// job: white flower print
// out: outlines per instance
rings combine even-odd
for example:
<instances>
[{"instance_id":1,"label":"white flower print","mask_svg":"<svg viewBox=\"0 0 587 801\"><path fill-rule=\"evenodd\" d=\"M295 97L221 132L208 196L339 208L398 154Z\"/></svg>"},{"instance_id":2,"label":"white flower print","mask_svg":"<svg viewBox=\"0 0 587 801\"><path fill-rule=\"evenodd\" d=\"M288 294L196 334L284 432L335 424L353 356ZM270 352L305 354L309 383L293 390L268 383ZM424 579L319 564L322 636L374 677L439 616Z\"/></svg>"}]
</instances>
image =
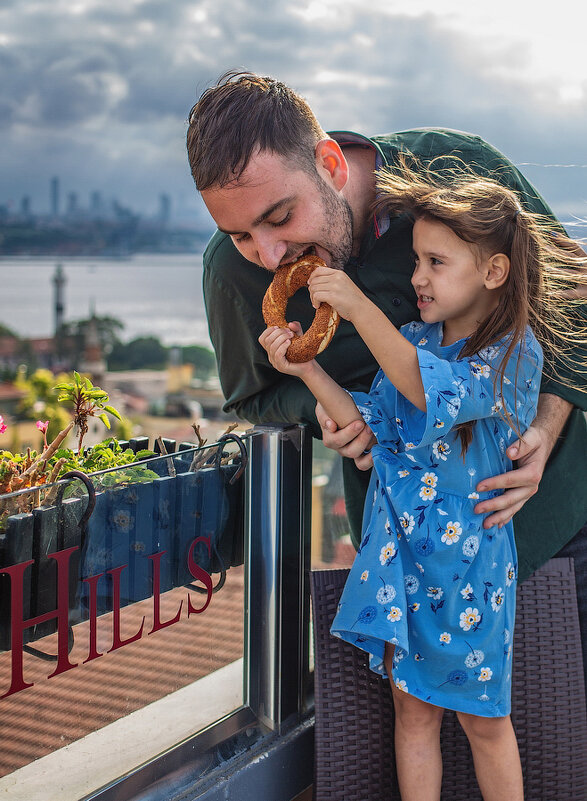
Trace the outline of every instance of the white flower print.
<instances>
[{"instance_id":1,"label":"white flower print","mask_svg":"<svg viewBox=\"0 0 587 801\"><path fill-rule=\"evenodd\" d=\"M412 442L406 442L405 445L405 449L407 450L415 448L415 444Z\"/></svg>"},{"instance_id":2,"label":"white flower print","mask_svg":"<svg viewBox=\"0 0 587 801\"><path fill-rule=\"evenodd\" d=\"M466 385L463 379L459 379L458 381L453 381L452 383L457 389L458 397L462 399L466 396Z\"/></svg>"},{"instance_id":3,"label":"white flower print","mask_svg":"<svg viewBox=\"0 0 587 801\"><path fill-rule=\"evenodd\" d=\"M399 607L393 606L390 610L386 618L392 622L396 622L401 619L403 614L401 609Z\"/></svg>"},{"instance_id":4,"label":"white flower print","mask_svg":"<svg viewBox=\"0 0 587 801\"><path fill-rule=\"evenodd\" d=\"M386 545L381 548L380 555L380 563L383 565L389 565L396 552L395 544L390 540Z\"/></svg>"},{"instance_id":5,"label":"white flower print","mask_svg":"<svg viewBox=\"0 0 587 801\"><path fill-rule=\"evenodd\" d=\"M510 587L516 577L516 573L515 568L511 562L509 562L506 568L506 585Z\"/></svg>"},{"instance_id":6,"label":"white flower print","mask_svg":"<svg viewBox=\"0 0 587 801\"><path fill-rule=\"evenodd\" d=\"M454 398L446 403L446 408L450 416L454 419L457 415L460 408L461 404L460 398Z\"/></svg>"},{"instance_id":7,"label":"white flower print","mask_svg":"<svg viewBox=\"0 0 587 801\"><path fill-rule=\"evenodd\" d=\"M508 644L510 640L510 632L508 629L504 629L504 644Z\"/></svg>"},{"instance_id":8,"label":"white flower print","mask_svg":"<svg viewBox=\"0 0 587 801\"><path fill-rule=\"evenodd\" d=\"M412 574L404 576L405 588L407 595L413 595L418 591L420 583L418 578Z\"/></svg>"},{"instance_id":9,"label":"white flower print","mask_svg":"<svg viewBox=\"0 0 587 801\"><path fill-rule=\"evenodd\" d=\"M385 523L385 531L388 536L391 534L391 525L389 519L387 519Z\"/></svg>"},{"instance_id":10,"label":"white flower print","mask_svg":"<svg viewBox=\"0 0 587 801\"><path fill-rule=\"evenodd\" d=\"M471 492L468 496L467 495L468 499L476 500L480 497L478 493L476 492Z\"/></svg>"},{"instance_id":11,"label":"white flower print","mask_svg":"<svg viewBox=\"0 0 587 801\"><path fill-rule=\"evenodd\" d=\"M490 667L484 667L480 669L480 674L477 680L484 682L488 681L492 678L493 672Z\"/></svg>"},{"instance_id":12,"label":"white flower print","mask_svg":"<svg viewBox=\"0 0 587 801\"><path fill-rule=\"evenodd\" d=\"M462 528L460 523L455 521L450 521L447 525L443 534L441 538L441 541L448 545L451 545L457 542L460 538L462 532Z\"/></svg>"},{"instance_id":13,"label":"white flower print","mask_svg":"<svg viewBox=\"0 0 587 801\"><path fill-rule=\"evenodd\" d=\"M415 565L418 570L423 574L424 572L424 568L421 564L421 563L416 562Z\"/></svg>"},{"instance_id":14,"label":"white flower print","mask_svg":"<svg viewBox=\"0 0 587 801\"><path fill-rule=\"evenodd\" d=\"M427 485L425 485L420 489L419 494L420 498L427 501L435 498L437 494L436 490L434 488Z\"/></svg>"},{"instance_id":15,"label":"white flower print","mask_svg":"<svg viewBox=\"0 0 587 801\"><path fill-rule=\"evenodd\" d=\"M426 337L422 337L418 343L418 346L423 346L427 344L428 340Z\"/></svg>"},{"instance_id":16,"label":"white flower print","mask_svg":"<svg viewBox=\"0 0 587 801\"><path fill-rule=\"evenodd\" d=\"M465 657L465 666L469 668L473 668L477 667L482 664L485 658L484 652L480 650L473 650Z\"/></svg>"},{"instance_id":17,"label":"white flower print","mask_svg":"<svg viewBox=\"0 0 587 801\"><path fill-rule=\"evenodd\" d=\"M436 474L433 472L425 472L421 479L421 482L433 488L437 486L438 479Z\"/></svg>"},{"instance_id":18,"label":"white flower print","mask_svg":"<svg viewBox=\"0 0 587 801\"><path fill-rule=\"evenodd\" d=\"M491 605L494 612L498 612L503 605L504 599L504 594L501 586L499 589L493 592L491 599Z\"/></svg>"},{"instance_id":19,"label":"white flower print","mask_svg":"<svg viewBox=\"0 0 587 801\"><path fill-rule=\"evenodd\" d=\"M503 400L501 396L497 396L491 410L493 414L498 414L503 408Z\"/></svg>"},{"instance_id":20,"label":"white flower print","mask_svg":"<svg viewBox=\"0 0 587 801\"><path fill-rule=\"evenodd\" d=\"M420 608L420 603L418 602L414 602L409 606L409 610L414 613L415 612L417 612Z\"/></svg>"},{"instance_id":21,"label":"white flower print","mask_svg":"<svg viewBox=\"0 0 587 801\"><path fill-rule=\"evenodd\" d=\"M492 361L498 356L500 351L499 348L493 345L489 345L479 351L479 355L483 360L487 362Z\"/></svg>"},{"instance_id":22,"label":"white flower print","mask_svg":"<svg viewBox=\"0 0 587 801\"><path fill-rule=\"evenodd\" d=\"M462 550L464 555L468 557L474 557L477 553L479 549L479 539L477 535L472 535L467 538L463 544Z\"/></svg>"},{"instance_id":23,"label":"white flower print","mask_svg":"<svg viewBox=\"0 0 587 801\"><path fill-rule=\"evenodd\" d=\"M406 477L409 475L409 471L404 469L398 471L398 476L401 478Z\"/></svg>"},{"instance_id":24,"label":"white flower print","mask_svg":"<svg viewBox=\"0 0 587 801\"><path fill-rule=\"evenodd\" d=\"M427 596L432 598L438 600L443 596L444 592L441 587L427 587Z\"/></svg>"},{"instance_id":25,"label":"white flower print","mask_svg":"<svg viewBox=\"0 0 587 801\"><path fill-rule=\"evenodd\" d=\"M465 611L460 614L460 619L459 623L460 627L464 629L464 631L469 631L475 624L480 623L481 617L477 608L468 607Z\"/></svg>"},{"instance_id":26,"label":"white flower print","mask_svg":"<svg viewBox=\"0 0 587 801\"><path fill-rule=\"evenodd\" d=\"M465 600L472 600L473 594L474 596L474 591L472 586L469 582L465 587L460 590L460 592L462 596Z\"/></svg>"},{"instance_id":27,"label":"white flower print","mask_svg":"<svg viewBox=\"0 0 587 801\"><path fill-rule=\"evenodd\" d=\"M452 638L451 634L447 632L442 632L444 633L441 633L439 638L442 645L449 644L450 644Z\"/></svg>"},{"instance_id":28,"label":"white flower print","mask_svg":"<svg viewBox=\"0 0 587 801\"><path fill-rule=\"evenodd\" d=\"M406 511L399 517L400 524L404 531L407 536L411 534L414 528L415 523L414 519L415 518Z\"/></svg>"},{"instance_id":29,"label":"white flower print","mask_svg":"<svg viewBox=\"0 0 587 801\"><path fill-rule=\"evenodd\" d=\"M408 329L411 333L415 333L420 331L424 327L423 323L414 321L409 324L409 328Z\"/></svg>"},{"instance_id":30,"label":"white flower print","mask_svg":"<svg viewBox=\"0 0 587 801\"><path fill-rule=\"evenodd\" d=\"M487 378L490 376L491 370L490 366L473 362L470 362L470 367L472 375L479 381L482 377Z\"/></svg>"},{"instance_id":31,"label":"white flower print","mask_svg":"<svg viewBox=\"0 0 587 801\"><path fill-rule=\"evenodd\" d=\"M394 600L396 596L396 591L393 585L387 584L377 590L376 597L378 603L382 604L386 604Z\"/></svg>"},{"instance_id":32,"label":"white flower print","mask_svg":"<svg viewBox=\"0 0 587 801\"><path fill-rule=\"evenodd\" d=\"M408 692L408 688L405 680L401 680L397 679L396 678L395 683L396 688L403 692Z\"/></svg>"},{"instance_id":33,"label":"white flower print","mask_svg":"<svg viewBox=\"0 0 587 801\"><path fill-rule=\"evenodd\" d=\"M448 455L452 452L449 446L443 439L438 439L432 445L434 456L439 459L446 461Z\"/></svg>"},{"instance_id":34,"label":"white flower print","mask_svg":"<svg viewBox=\"0 0 587 801\"><path fill-rule=\"evenodd\" d=\"M361 575L360 581L363 583L367 581L369 576L369 570L364 570Z\"/></svg>"}]
</instances>

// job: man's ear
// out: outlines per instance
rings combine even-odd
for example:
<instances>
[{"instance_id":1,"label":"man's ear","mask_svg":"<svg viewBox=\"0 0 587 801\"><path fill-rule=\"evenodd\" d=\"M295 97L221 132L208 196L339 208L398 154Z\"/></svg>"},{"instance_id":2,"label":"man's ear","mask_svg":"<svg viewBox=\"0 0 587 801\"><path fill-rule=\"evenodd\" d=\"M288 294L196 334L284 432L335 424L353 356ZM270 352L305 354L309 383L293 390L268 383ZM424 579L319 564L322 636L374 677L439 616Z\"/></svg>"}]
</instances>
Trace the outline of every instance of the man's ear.
<instances>
[{"instance_id":1,"label":"man's ear","mask_svg":"<svg viewBox=\"0 0 587 801\"><path fill-rule=\"evenodd\" d=\"M495 289L501 287L507 280L510 270L510 260L504 253L499 253L490 257L486 262L485 285L487 289Z\"/></svg>"},{"instance_id":2,"label":"man's ear","mask_svg":"<svg viewBox=\"0 0 587 801\"><path fill-rule=\"evenodd\" d=\"M348 164L338 143L334 139L326 138L318 142L315 149L316 159L316 166L319 174L327 180L332 183L334 189L339 191L346 185L348 178Z\"/></svg>"}]
</instances>

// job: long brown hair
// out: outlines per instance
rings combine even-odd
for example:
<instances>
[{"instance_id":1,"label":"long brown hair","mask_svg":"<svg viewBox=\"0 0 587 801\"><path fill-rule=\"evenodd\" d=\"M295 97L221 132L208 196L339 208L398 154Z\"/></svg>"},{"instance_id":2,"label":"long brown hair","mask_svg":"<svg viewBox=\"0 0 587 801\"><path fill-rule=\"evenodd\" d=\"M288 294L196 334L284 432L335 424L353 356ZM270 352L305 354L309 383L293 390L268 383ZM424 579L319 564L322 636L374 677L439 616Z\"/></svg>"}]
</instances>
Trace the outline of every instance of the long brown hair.
<instances>
[{"instance_id":1,"label":"long brown hair","mask_svg":"<svg viewBox=\"0 0 587 801\"><path fill-rule=\"evenodd\" d=\"M554 353L562 361L567 360L576 372L587 372L587 364L577 364L571 359L570 349L574 344L587 344L587 325L578 312L578 300L569 299L569 290L587 284L587 256L576 243L569 239L561 227L552 220L526 210L515 192L492 179L475 175L460 162L453 168L435 172L433 163L426 168L414 161L409 165L407 156L402 156L399 165L379 172L377 184L379 192L375 210L408 215L413 219L428 218L444 223L461 239L470 244L479 259L499 253L505 254L510 260L509 276L501 291L497 308L488 315L464 344L458 357L467 358L507 336L507 347L494 377L494 394L502 393L506 364L523 338L529 324L543 347L546 367L556 377ZM463 457L472 439L474 421L457 425ZM503 416L520 436L519 428L504 408Z\"/></svg>"}]
</instances>

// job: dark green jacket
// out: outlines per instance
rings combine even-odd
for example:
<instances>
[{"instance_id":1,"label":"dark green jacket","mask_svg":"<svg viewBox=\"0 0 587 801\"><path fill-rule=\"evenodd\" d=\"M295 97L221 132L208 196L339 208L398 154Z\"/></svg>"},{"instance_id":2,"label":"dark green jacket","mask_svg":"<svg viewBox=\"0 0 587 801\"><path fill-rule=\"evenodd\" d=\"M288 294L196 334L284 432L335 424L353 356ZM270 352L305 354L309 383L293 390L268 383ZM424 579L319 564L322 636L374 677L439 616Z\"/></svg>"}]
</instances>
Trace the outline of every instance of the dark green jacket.
<instances>
[{"instance_id":1,"label":"dark green jacket","mask_svg":"<svg viewBox=\"0 0 587 801\"><path fill-rule=\"evenodd\" d=\"M308 424L316 437L321 433L314 414L315 400L300 379L280 374L271 367L257 339L265 328L260 303L273 275L242 258L227 235L216 232L204 253L204 294L211 339L217 358L221 383L226 400L225 409L250 422L299 422ZM587 520L587 487L585 461L587 450L587 427L583 413L577 407L547 467L538 492L514 519L521 579L557 552ZM525 207L555 219L551 209L519 172L504 156L477 136L449 130L423 129L366 138L345 131L331 134L343 147L357 144L375 149L377 166L396 163L398 153L408 151L424 164L435 158L434 170L454 166L454 157L458 157L477 173L494 177L518 192ZM411 253L411 221L404 217L374 219L362 242L360 255L346 266L346 271L366 295L377 304L397 327L419 317L410 280L413 264ZM343 319L330 346L317 358L321 365L338 383L350 390L368 390L378 365L350 323ZM345 459L345 493L354 544L358 545L367 474L355 470L354 463ZM298 292L288 303L288 319L298 320L307 328L314 314L307 293ZM541 389L564 397L578 407L587 408L587 394L545 379ZM441 157L451 156L445 164Z\"/></svg>"}]
</instances>

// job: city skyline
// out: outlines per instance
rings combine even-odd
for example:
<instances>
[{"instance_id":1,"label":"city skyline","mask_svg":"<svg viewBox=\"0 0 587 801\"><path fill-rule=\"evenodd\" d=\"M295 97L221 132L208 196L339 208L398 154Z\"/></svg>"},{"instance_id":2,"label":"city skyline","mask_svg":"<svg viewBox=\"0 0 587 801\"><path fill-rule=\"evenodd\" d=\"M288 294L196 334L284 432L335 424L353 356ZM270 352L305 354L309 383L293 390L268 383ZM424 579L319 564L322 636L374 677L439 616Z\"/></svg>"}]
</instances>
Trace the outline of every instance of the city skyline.
<instances>
[{"instance_id":1,"label":"city skyline","mask_svg":"<svg viewBox=\"0 0 587 801\"><path fill-rule=\"evenodd\" d=\"M587 168L584 139L587 122L587 64L583 56L587 7L565 0L558 2L555 13L528 0L493 0L490 6L447 0L374 0L367 6L357 0L282 0L269 8L260 0L226 0L221 5L210 0L171 0L165 4L141 0L113 5L107 0L77 0L40 4L34 0L6 0L0 11L0 54L4 78L0 114L2 132L0 204L15 208L28 196L30 208L42 214L50 210L49 180L56 175L82 198L96 192L148 217L157 214L160 193L169 195L173 219L179 223L211 224L188 171L185 142L189 110L202 91L228 69L248 69L282 79L306 97L326 130L349 129L365 134L432 126L464 130L481 135L519 166L563 220L587 219Z\"/></svg>"}]
</instances>

